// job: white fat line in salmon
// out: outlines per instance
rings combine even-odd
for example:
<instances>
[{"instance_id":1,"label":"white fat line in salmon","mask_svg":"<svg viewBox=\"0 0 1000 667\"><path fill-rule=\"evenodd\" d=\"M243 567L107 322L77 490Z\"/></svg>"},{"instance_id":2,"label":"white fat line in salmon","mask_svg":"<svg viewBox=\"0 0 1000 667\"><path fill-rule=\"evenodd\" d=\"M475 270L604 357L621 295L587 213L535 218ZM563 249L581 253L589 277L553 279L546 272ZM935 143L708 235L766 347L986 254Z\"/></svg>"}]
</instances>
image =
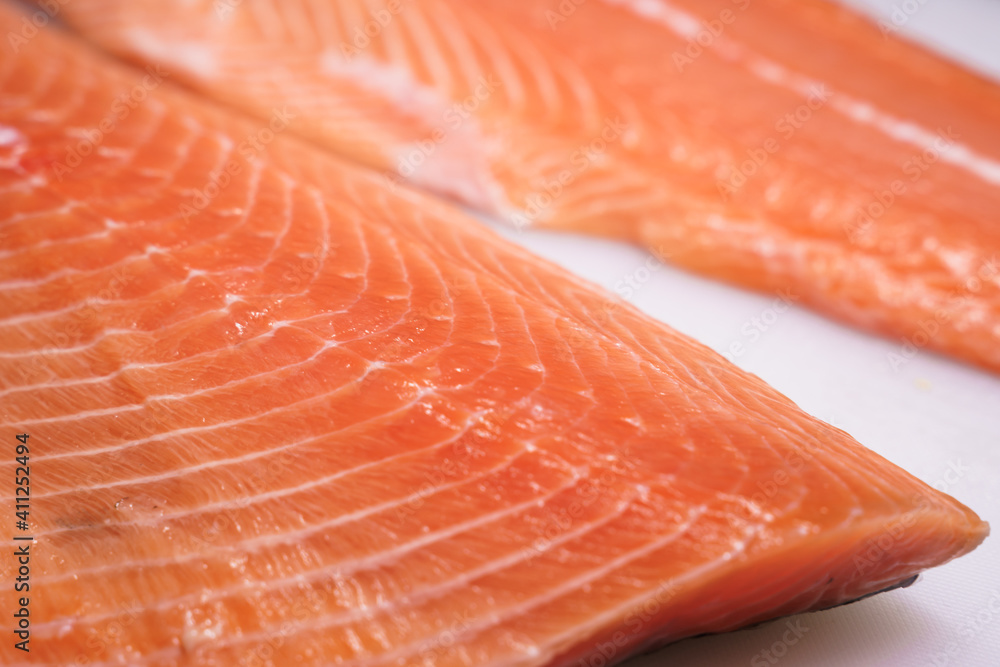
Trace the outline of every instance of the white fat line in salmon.
<instances>
[{"instance_id":1,"label":"white fat line in salmon","mask_svg":"<svg viewBox=\"0 0 1000 667\"><path fill-rule=\"evenodd\" d=\"M170 74L158 64L145 67L146 73L141 80L127 91L116 96L108 112L96 127L81 129L73 133L79 138L78 142L68 148L62 162L56 162L53 166L53 173L59 182L74 169L83 163L84 159L96 152L107 149L100 148L105 139L117 129L120 123L128 118L133 111L146 101L151 91L156 89Z\"/></svg>"},{"instance_id":2,"label":"white fat line in salmon","mask_svg":"<svg viewBox=\"0 0 1000 667\"><path fill-rule=\"evenodd\" d=\"M653 22L664 25L681 37L691 40L697 40L706 28L705 23L701 22L693 15L672 6L661 0L604 0L607 4L621 6L635 14ZM750 7L752 0L730 0L740 11L744 11ZM720 14L732 11L728 9L724 9Z\"/></svg>"},{"instance_id":3,"label":"white fat line in salmon","mask_svg":"<svg viewBox=\"0 0 1000 667\"><path fill-rule=\"evenodd\" d=\"M686 67L691 64L704 53L704 49L711 47L717 38L721 37L727 26L735 23L738 16L732 9L725 8L715 18L703 21L696 29L682 19L675 19L675 24L684 25L685 31L689 34L687 46L682 52L675 51L672 55L673 61L678 71L683 73ZM732 0L733 4L741 11L745 11L751 4L751 0Z\"/></svg>"},{"instance_id":4,"label":"white fat line in salmon","mask_svg":"<svg viewBox=\"0 0 1000 667\"><path fill-rule=\"evenodd\" d=\"M543 553L563 535L571 533L585 511L599 500L606 499L616 486L638 471L630 460L617 456L607 458L610 465L607 469L600 470L600 475L588 478L575 490L576 497L567 507L546 508L541 517L542 524L535 527L534 531L538 536L524 550L526 557ZM619 497L618 503L624 508L638 496L645 500L649 493L649 488L639 484L631 497Z\"/></svg>"},{"instance_id":5,"label":"white fat line in salmon","mask_svg":"<svg viewBox=\"0 0 1000 667\"><path fill-rule=\"evenodd\" d=\"M559 199L567 187L573 183L605 156L611 144L622 138L630 128L620 117L606 118L599 134L588 142L577 147L570 155L568 160L569 166L560 171L554 180L544 182L541 188L529 193L525 198L524 210L510 213L508 217L516 229L520 231L534 222Z\"/></svg>"},{"instance_id":6,"label":"white fat line in salmon","mask_svg":"<svg viewBox=\"0 0 1000 667\"><path fill-rule=\"evenodd\" d=\"M310 605L324 604L328 597L337 595L335 585L328 581L328 574L326 583L315 582L316 586L300 590L296 606L303 614L293 612L294 620L284 619L277 628L264 629L238 637L230 637L224 642L231 647L248 646L239 662L242 665L270 664L262 659L281 645L308 617L309 607L297 605L303 601L302 594L310 598ZM539 497L492 512L480 517L425 534L399 547L378 554L376 558L368 556L367 565L399 558L400 554L432 544L440 539L527 509L544 501L569 487L564 484ZM318 627L332 627L364 617L365 613L390 609L385 603L376 603L367 610L359 610L329 617ZM421 649L430 653L451 649L438 640L446 630L438 632L433 638L420 642ZM351 567L342 565L336 577L341 581L348 579L359 562L355 562ZM300 575L294 578L286 578L284 582L294 581L299 585L314 581L312 577L305 579ZM484 478L484 483L495 484L498 492L503 483ZM324 568L312 571L312 575L321 576L328 571ZM164 606L166 602L159 602L158 608ZM425 664L437 664L436 660ZM312 611L320 607L313 606Z\"/></svg>"},{"instance_id":7,"label":"white fat line in salmon","mask_svg":"<svg viewBox=\"0 0 1000 667\"><path fill-rule=\"evenodd\" d=\"M17 366L17 373L24 384L31 384L53 380L54 376L49 363L51 355L73 348L84 339L87 329L97 323L99 312L94 303L107 303L118 299L124 290L135 278L125 266L116 266L111 272L111 277L107 286L98 292L94 297L88 298L83 306L72 311L65 326L49 335L47 343L40 349L35 350Z\"/></svg>"},{"instance_id":8,"label":"white fat line in salmon","mask_svg":"<svg viewBox=\"0 0 1000 667\"><path fill-rule=\"evenodd\" d=\"M456 437L441 444L448 445L443 462L432 471L426 474L423 482L414 494L408 496L396 506L393 515L393 520L396 527L400 527L423 507L427 499L457 481L467 481L468 476L476 472L469 462L486 457L488 444L496 442L500 428L513 416L511 411L487 413L471 423ZM449 450L453 456L447 455Z\"/></svg>"},{"instance_id":9,"label":"white fat line in salmon","mask_svg":"<svg viewBox=\"0 0 1000 667\"><path fill-rule=\"evenodd\" d=\"M690 511L685 521L672 532L639 547L630 550L604 564L566 582L535 596L520 607L524 609L536 609L564 595L570 591L590 585L604 575L618 567L627 565L671 543L685 535L703 514L703 508ZM447 662L446 658L455 654L450 642L441 642L442 632L436 636L418 644L417 653L425 664L438 664ZM479 615L474 623L463 629L461 634L473 634L508 618L516 607L496 608L489 615ZM388 655L392 657L400 657L410 654L405 650L415 645L412 643L398 648ZM657 595L665 589L668 602L673 596L670 586L676 586L671 582L667 588L658 588ZM642 596L644 601L653 596L650 592ZM526 641L525 645L532 645Z\"/></svg>"},{"instance_id":10,"label":"white fat line in salmon","mask_svg":"<svg viewBox=\"0 0 1000 667\"><path fill-rule=\"evenodd\" d=\"M209 180L202 188L194 191L191 195L190 203L182 203L178 211L185 220L189 220L192 216L205 209L230 185L235 177L241 174L245 165L253 165L257 157L277 136L291 125L291 121L299 116L297 109L286 105L279 109L273 109L267 125L248 135L235 147L240 159L230 158L223 167L209 173ZM227 150L231 150L233 146L227 146Z\"/></svg>"},{"instance_id":11,"label":"white fat line in salmon","mask_svg":"<svg viewBox=\"0 0 1000 667\"><path fill-rule=\"evenodd\" d=\"M933 143L935 134L918 124L880 110L864 99L851 96L840 91L834 91L837 95L830 108L857 124L867 126L892 140L926 149ZM812 86L821 82L787 67L728 37L720 34L709 46L721 58L747 70L750 74L771 85L793 91L807 98ZM604 0L613 4L622 4L639 16L665 27L682 38L690 38L696 35L701 25L696 16L672 5L666 0ZM984 181L993 184L1000 183L1000 162L986 155L982 155L967 146L959 145L945 160Z\"/></svg>"}]
</instances>

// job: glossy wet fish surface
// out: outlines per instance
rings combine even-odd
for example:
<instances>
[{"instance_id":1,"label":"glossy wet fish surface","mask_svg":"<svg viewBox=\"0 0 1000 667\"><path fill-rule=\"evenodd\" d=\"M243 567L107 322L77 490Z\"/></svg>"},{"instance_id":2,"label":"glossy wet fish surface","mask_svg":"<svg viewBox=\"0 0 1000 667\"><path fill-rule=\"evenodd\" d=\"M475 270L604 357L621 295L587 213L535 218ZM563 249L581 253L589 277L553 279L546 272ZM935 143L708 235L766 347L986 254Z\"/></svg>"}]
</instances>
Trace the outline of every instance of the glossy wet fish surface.
<instances>
[{"instance_id":1,"label":"glossy wet fish surface","mask_svg":"<svg viewBox=\"0 0 1000 667\"><path fill-rule=\"evenodd\" d=\"M700 344L500 237L445 202L398 187L297 137L305 111L294 104L276 106L264 119L242 116L183 91L170 68L127 68L57 30L44 30L0 64L0 416L7 430L27 433L31 472L31 653L3 646L4 665L569 665L592 659L618 661L647 648L696 634L726 631L787 614L833 606L891 587L977 547L989 529L972 511L901 470ZM20 29L22 14L0 5L0 34ZM16 609L17 591L3 587L0 609ZM1 560L0 579L12 582L16 562Z\"/></svg>"}]
</instances>

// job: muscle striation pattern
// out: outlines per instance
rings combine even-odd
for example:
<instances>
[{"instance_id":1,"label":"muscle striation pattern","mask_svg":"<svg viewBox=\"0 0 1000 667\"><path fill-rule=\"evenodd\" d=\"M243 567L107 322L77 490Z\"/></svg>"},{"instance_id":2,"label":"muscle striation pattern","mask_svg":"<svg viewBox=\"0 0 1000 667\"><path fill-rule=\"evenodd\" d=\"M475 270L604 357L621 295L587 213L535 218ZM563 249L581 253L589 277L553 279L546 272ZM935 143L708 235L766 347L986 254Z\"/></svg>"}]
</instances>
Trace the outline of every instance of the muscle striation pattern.
<instances>
[{"instance_id":1,"label":"muscle striation pattern","mask_svg":"<svg viewBox=\"0 0 1000 667\"><path fill-rule=\"evenodd\" d=\"M42 30L0 66L0 423L30 434L32 489L31 657L4 646L1 662L10 665L434 665L569 665L615 648L614 659L692 634L724 631L781 615L836 605L888 587L975 548L988 527L959 502L925 485L694 341L624 305L608 313L608 295L494 235L445 203L401 189L293 138L296 109L277 109L269 119L253 120L210 105L173 86L171 69L136 72L106 60L58 31ZM22 16L0 5L0 33L18 29ZM15 609L15 591L3 587L0 606ZM12 559L0 559L0 579L13 579ZM0 473L10 479L15 464L5 458Z\"/></svg>"},{"instance_id":2,"label":"muscle striation pattern","mask_svg":"<svg viewBox=\"0 0 1000 667\"><path fill-rule=\"evenodd\" d=\"M448 195L512 223L593 233L642 243L682 267L765 292L793 289L803 303L849 323L997 371L1000 365L1000 86L894 36L836 3L820 0L412 0L249 0L237 3L195 0L179 14L154 1L74 0L64 11L69 22L98 44L143 63L167 63L185 83L218 99L265 117L286 103L303 110L295 132L380 170L390 184L407 182Z\"/></svg>"}]
</instances>

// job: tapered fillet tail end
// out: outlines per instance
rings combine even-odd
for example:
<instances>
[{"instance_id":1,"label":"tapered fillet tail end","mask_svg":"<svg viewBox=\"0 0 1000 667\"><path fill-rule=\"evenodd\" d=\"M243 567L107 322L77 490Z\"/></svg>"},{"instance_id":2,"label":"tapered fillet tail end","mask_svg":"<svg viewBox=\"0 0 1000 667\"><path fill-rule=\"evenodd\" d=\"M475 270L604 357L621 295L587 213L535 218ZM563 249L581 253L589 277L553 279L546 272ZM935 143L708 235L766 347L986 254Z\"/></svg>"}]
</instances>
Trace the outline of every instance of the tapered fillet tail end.
<instances>
[{"instance_id":1,"label":"tapered fillet tail end","mask_svg":"<svg viewBox=\"0 0 1000 667\"><path fill-rule=\"evenodd\" d=\"M807 610L816 611L851 603L885 591L909 587L921 573L969 553L978 547L990 533L989 524L981 519L972 511L945 494L929 490L929 495L920 497L915 508L892 515L866 521L853 529L847 528L840 537L841 545L828 545L831 553L839 552L835 567L831 567L826 589Z\"/></svg>"},{"instance_id":2,"label":"tapered fillet tail end","mask_svg":"<svg viewBox=\"0 0 1000 667\"><path fill-rule=\"evenodd\" d=\"M933 565L939 565L969 553L976 549L990 535L990 527L989 523L981 519L975 512L949 496L940 494L949 501L950 507L948 512L937 513L928 519L928 523L933 527L933 520L938 522L937 530L943 535L950 533L953 537L945 543L951 551L950 555Z\"/></svg>"},{"instance_id":3,"label":"tapered fillet tail end","mask_svg":"<svg viewBox=\"0 0 1000 667\"><path fill-rule=\"evenodd\" d=\"M932 517L937 518L941 525L940 530L944 532L951 531L955 536L954 544L955 552L951 558L955 558L970 552L980 545L990 535L990 527L989 523L980 518L977 513L950 495L927 486L926 497L917 501L917 507L930 509Z\"/></svg>"},{"instance_id":4,"label":"tapered fillet tail end","mask_svg":"<svg viewBox=\"0 0 1000 667\"><path fill-rule=\"evenodd\" d=\"M804 612L819 611L855 602L876 594L912 585L920 573L971 552L989 535L989 525L958 501L907 475L901 478L896 502L877 509L873 507L854 518L817 533L796 535L792 530L749 549L711 576L686 580L668 578L644 600L594 636L592 640L564 654L555 664L574 664L600 653L620 638L619 650L623 656L651 651L687 637L732 631ZM808 616L799 622L809 626Z\"/></svg>"},{"instance_id":5,"label":"tapered fillet tail end","mask_svg":"<svg viewBox=\"0 0 1000 667\"><path fill-rule=\"evenodd\" d=\"M974 511L956 502L965 515L968 523L968 538L964 550L955 557L962 555L975 549L989 536L991 531L989 523L981 519Z\"/></svg>"}]
</instances>

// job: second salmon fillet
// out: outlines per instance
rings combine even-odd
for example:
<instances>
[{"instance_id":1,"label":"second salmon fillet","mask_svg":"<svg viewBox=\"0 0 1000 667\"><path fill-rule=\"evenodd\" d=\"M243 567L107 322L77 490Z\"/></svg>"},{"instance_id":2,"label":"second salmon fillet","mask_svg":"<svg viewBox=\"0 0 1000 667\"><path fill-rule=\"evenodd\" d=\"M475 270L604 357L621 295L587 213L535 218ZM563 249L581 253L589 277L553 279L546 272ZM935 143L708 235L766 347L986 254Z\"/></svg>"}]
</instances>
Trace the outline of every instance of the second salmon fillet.
<instances>
[{"instance_id":1,"label":"second salmon fillet","mask_svg":"<svg viewBox=\"0 0 1000 667\"><path fill-rule=\"evenodd\" d=\"M833 2L821 0L266 0L198 0L183 4L118 0L75 0L63 10L67 20L96 42L131 59L162 64L208 95L266 117L274 106L294 105L304 113L297 132L380 170L390 184L409 182L450 196L517 225L581 231L638 242L679 266L762 291L793 291L805 304L845 321L894 337L901 346L886 359L896 369L918 350L933 349L998 372L1000 363L1000 86L904 41Z\"/></svg>"}]
</instances>

